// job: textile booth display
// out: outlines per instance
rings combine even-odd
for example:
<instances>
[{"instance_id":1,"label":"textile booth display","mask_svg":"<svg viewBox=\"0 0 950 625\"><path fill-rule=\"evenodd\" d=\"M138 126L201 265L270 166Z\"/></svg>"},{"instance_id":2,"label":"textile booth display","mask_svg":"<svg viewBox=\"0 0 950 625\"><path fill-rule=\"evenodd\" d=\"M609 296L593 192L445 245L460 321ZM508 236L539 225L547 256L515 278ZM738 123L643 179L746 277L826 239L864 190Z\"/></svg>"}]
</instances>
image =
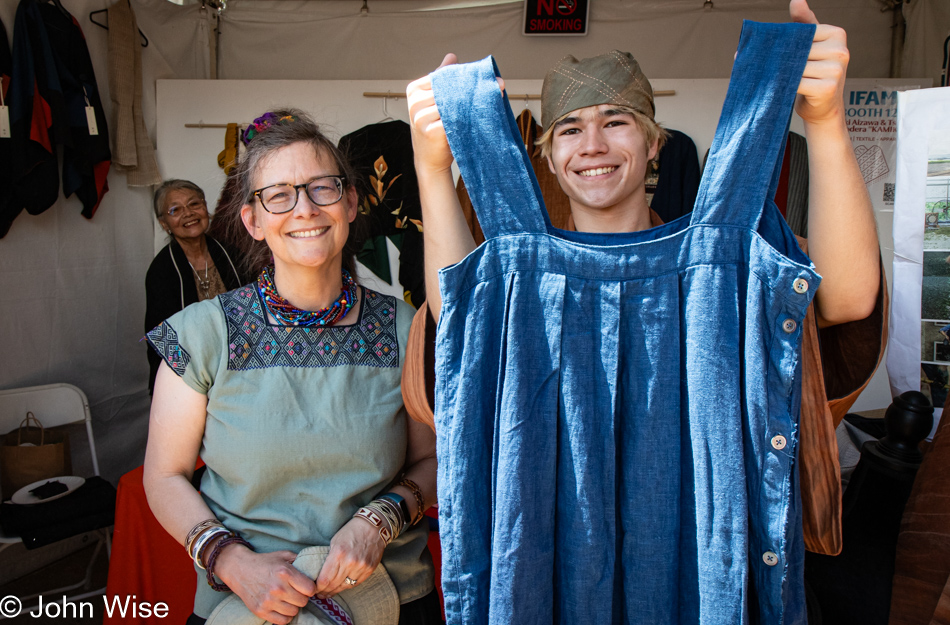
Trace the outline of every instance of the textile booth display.
<instances>
[{"instance_id":1,"label":"textile booth display","mask_svg":"<svg viewBox=\"0 0 950 625\"><path fill-rule=\"evenodd\" d=\"M5 342L0 390L66 381L85 390L94 422L102 472L83 486L83 499L96 503L80 511L82 524L107 527L118 484L108 596L134 596L168 604L170 621L181 622L193 611L196 572L181 545L154 520L143 491L142 466L149 418L145 272L166 241L152 211L152 191L165 178L190 178L207 193L209 209L241 150L237 137L256 112L293 104L311 113L333 140L338 140L359 170L362 211L372 224L360 256L359 278L366 285L419 306L424 300L422 224L404 94L406 83L436 68L445 51L457 52L462 62L493 54L509 76L509 93L524 93L510 112L494 100L494 123L512 130L505 155L474 166L464 155L457 190L480 248L470 260L446 273L447 306L438 355L440 365L475 368L492 356L464 363L454 339L490 351L498 327L477 328L464 307L478 304L452 294L476 283L482 295L503 287L485 272L510 268L511 307L541 310L523 299L528 265L563 255L586 276L574 287L561 275L537 287L568 308L601 277L584 260L604 242L579 233L533 247L549 225L572 231L568 201L536 148L539 91L545 69L565 55L590 56L615 48L630 49L670 95L657 100L657 121L675 131L653 166L648 184L658 221L669 222L617 243L610 270L622 271L630 245L659 250L669 239L697 243L669 254L684 261L670 275L694 271L708 250L711 258L745 238L716 246L724 214L709 210L710 189L728 177L722 152L711 146L742 18L779 23L788 19L788 0L732 0L708 5L627 0L591 5L589 37L520 37L523 1L488 2L461 8L444 0L369 1L368 8L325 0L241 0L218 12L205 3L166 0L17 0L0 3L0 106L9 114L9 138L0 129L0 314ZM572 572L559 562L474 553L473 547L523 547L502 542L519 525L519 506L497 511L497 526L476 527L506 497L514 501L539 494L512 476L520 469L503 461L498 493L489 493L485 475L492 475L491 463L475 447L493 448L494 407L482 406L475 389L442 385L436 402L485 412L467 424L460 414L441 411L440 443L472 458L440 457L441 520L437 509L428 511L436 530L440 523L461 538L444 546L447 602L450 617L473 609L531 620L509 598L485 590L501 570L514 572L516 593L535 596L556 568L571 580L536 602L541 611L575 602L594 607L586 621L627 581L590 587L584 576L612 555L578 551ZM683 560L683 577L703 573L730 601L714 600L658 563L635 592L659 601L683 602L686 615L738 612L746 607L768 621L801 613L794 392L786 398L791 409L753 425L788 431L789 448L771 455L750 476L774 487L766 503L730 482L752 528L733 532L732 526L702 535L734 542L700 547L695 560ZM849 77L871 79L888 75L893 14L866 0L811 0L810 5L822 22L844 26L851 54ZM803 136L765 139L748 149L761 157L748 179L769 178L776 202L797 235L807 230L807 151ZM798 329L777 335L788 342L785 358L805 323L798 314L820 281L773 210L725 217L730 228L751 230L750 220L761 219L774 247L765 272L777 280L804 280L811 286L792 301L762 303L769 319L795 320ZM0 446L0 491L6 498L33 475L68 474L70 450L80 472L85 458L48 431L39 438L32 429L5 435ZM900 8L907 19L904 74L941 79L941 47L950 30L947 0L914 0ZM589 373L645 347L562 322L578 352L600 354L611 340L624 347L586 366L583 383L593 388L611 386ZM685 504L688 517L708 501L691 501L669 482L640 476L649 488L628 495L617 506L652 506L657 491ZM29 532L44 508L3 513L30 548L60 540L60 526ZM742 594L738 575L705 568L707 551L736 552L754 598ZM558 433L526 441L548 461L546 476L575 469L553 450ZM503 219L492 212L505 204L485 195L486 180L503 190L513 184L526 202ZM540 314L531 328L507 328L512 344L531 341L545 347L552 320ZM887 377L881 371L855 405L858 411L887 404ZM686 398L671 421L702 430L701 401ZM688 460L657 455L656 475L673 473L687 485ZM558 527L590 527L541 496ZM699 499L720 488L718 471L694 475ZM520 383L550 363L509 361ZM888 213L877 214L886 271L891 247ZM606 536L633 536L628 517L600 529ZM923 521L926 496L917 496L908 516L909 530ZM905 553L904 587L926 566ZM441 589L441 550L437 531L428 539ZM595 435L577 453L602 461L605 457ZM794 67L764 77L744 66L763 86L794 74ZM672 311L699 300L710 309L715 296L685 295ZM603 324L608 304L576 316ZM610 491L616 483L610 475L592 484L592 491ZM702 388L705 405L716 406L722 391ZM450 486L465 470L479 475L463 488ZM728 345L732 338L699 332L707 344ZM756 98L729 97L729 106L754 108ZM674 334L665 324L646 333L658 341ZM927 579L928 601L936 596L940 574ZM59 519L76 512L69 506L48 504ZM696 342L689 329L681 338L691 359ZM106 622L156 622L117 614ZM499 437L503 456L521 443ZM901 541L909 554L918 543L910 532ZM488 364L472 378L491 384ZM454 101L455 120L473 111ZM934 486L937 460L929 461L928 484ZM715 455L715 461L740 466L739 458ZM765 523L763 509L789 526ZM679 446L681 433L656 432ZM392 92L387 99L364 97L369 92ZM483 87L495 80L481 65ZM736 141L763 138L736 131ZM618 552L637 550L618 538ZM771 167L784 147L784 167ZM537 177L539 198L525 181ZM606 393L604 402L632 402ZM697 512L691 529L708 521ZM27 451L18 444L26 439L38 446ZM541 257L519 264L534 249Z\"/></svg>"},{"instance_id":2,"label":"textile booth display","mask_svg":"<svg viewBox=\"0 0 950 625\"><path fill-rule=\"evenodd\" d=\"M234 98L217 100L217 112L199 112L203 102L189 102L196 115L184 123L245 123L278 100L304 107L339 136L382 120L378 101L361 97L363 91L403 92L407 82L433 69L448 49L467 61L493 52L511 76L540 77L551 63L567 54L592 55L611 48L631 49L653 74L696 83L729 76L740 18L782 22L788 15L787 0L737 0L704 12L700 6L630 0L615 4L592 4L589 37L522 38L515 34L524 9L519 1L462 8L417 0L380 4L364 15L346 3L317 0L242 0L218 14L196 3L174 4L165 0L127 0L134 18L117 20L124 33L114 49L138 51L141 73L133 57L119 70L141 82L141 115L163 177L194 178L213 201L224 178L216 160L224 134L210 129L188 131L213 149L211 174L201 168L205 156L158 127L157 82L167 79L198 81L224 77L220 83L275 79L326 81L322 90L333 98L330 104L282 84L277 92L246 86ZM128 173L111 166L102 185L96 174L106 163L97 159L81 178L83 192L55 193L53 206L35 215L6 204L14 195L0 192L0 221L9 222L11 210L19 213L0 247L4 298L0 301L8 354L3 386L26 386L66 380L87 391L104 450L103 473L113 482L142 462L148 410L147 363L142 362L143 275L158 248L149 187L128 187ZM70 37L53 39L77 46L64 64L69 71L89 57L104 117L95 116L101 139L119 142L117 101L129 120L128 94L110 85L110 38L119 36L92 23L113 24L107 14L89 15L116 4L108 0L59 0L69 19L53 3L0 2L0 16L8 43L37 59L27 41L13 41L18 10L23 23L36 24L33 3L47 24L62 25ZM845 28L849 35L851 77L887 76L889 50L879 43L891 37L891 15L861 0L815 0L810 4L822 20ZM682 123L717 108L714 102L700 95L690 101L694 114L673 118L660 111L660 120L692 137L701 158L711 139ZM928 33L942 23L942 0L914 0L915 24L922 23ZM54 168L47 152L41 170L64 191L72 187L62 175L63 152ZM334 97L342 81L376 81L351 98ZM3 166L11 145L0 138L0 185L12 189L11 168ZM389 100L391 117L406 120L404 101ZM325 50L344 51L312 62L314 40ZM133 23L144 34L149 46L142 47L137 32L130 43L125 36ZM929 46L931 34L919 39L909 24L907 41ZM13 112L10 80L3 79L4 99ZM110 149L120 165L131 150ZM13 76L13 54L7 71L0 51L0 72ZM134 142L136 159L145 139L136 132ZM134 89L131 110L132 128L137 130ZM227 113L237 103L246 105L243 112ZM100 200L91 221L83 216ZM941 55L933 74L939 83ZM83 109L78 123L88 126ZM41 142L29 149L46 151ZM96 188L96 199L84 190Z\"/></svg>"}]
</instances>

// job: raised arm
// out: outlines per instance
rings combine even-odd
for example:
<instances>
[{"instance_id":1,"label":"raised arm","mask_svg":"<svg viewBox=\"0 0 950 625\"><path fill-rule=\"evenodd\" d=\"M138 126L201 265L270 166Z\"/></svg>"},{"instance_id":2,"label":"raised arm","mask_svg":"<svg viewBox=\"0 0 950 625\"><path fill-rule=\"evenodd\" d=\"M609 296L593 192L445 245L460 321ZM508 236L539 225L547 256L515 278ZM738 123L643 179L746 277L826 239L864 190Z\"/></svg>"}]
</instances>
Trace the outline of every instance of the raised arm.
<instances>
[{"instance_id":1,"label":"raised arm","mask_svg":"<svg viewBox=\"0 0 950 625\"><path fill-rule=\"evenodd\" d=\"M865 318L873 311L880 283L879 245L872 205L861 172L854 155L846 124L843 94L849 56L845 32L837 27L820 24L805 0L790 0L790 14L793 21L818 24L814 40L798 91L795 109L803 120L808 147L809 177L808 251L823 279L816 296L816 310L821 325L826 326Z\"/></svg>"},{"instance_id":2,"label":"raised arm","mask_svg":"<svg viewBox=\"0 0 950 625\"><path fill-rule=\"evenodd\" d=\"M426 295L430 312L435 320L439 318L441 306L438 275L440 269L460 261L475 248L475 243L458 200L451 168L453 158L434 98L430 75L409 83L407 97L410 115L415 168L418 181L424 228ZM455 55L450 53L444 59L440 67L457 62Z\"/></svg>"}]
</instances>

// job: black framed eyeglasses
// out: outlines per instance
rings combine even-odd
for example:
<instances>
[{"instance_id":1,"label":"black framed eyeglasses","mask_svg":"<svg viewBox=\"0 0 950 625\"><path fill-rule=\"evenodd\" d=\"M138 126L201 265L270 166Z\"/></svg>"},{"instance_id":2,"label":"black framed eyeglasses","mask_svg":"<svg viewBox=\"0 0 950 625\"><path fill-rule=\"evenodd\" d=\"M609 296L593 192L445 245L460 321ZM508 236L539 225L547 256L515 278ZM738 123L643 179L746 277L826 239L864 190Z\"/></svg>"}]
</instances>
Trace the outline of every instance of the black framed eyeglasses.
<instances>
[{"instance_id":1,"label":"black framed eyeglasses","mask_svg":"<svg viewBox=\"0 0 950 625\"><path fill-rule=\"evenodd\" d=\"M251 196L258 198L265 210L273 214L280 214L288 212L294 209L297 203L300 189L305 189L308 197L312 203L318 206L326 206L334 204L342 198L346 176L323 176L307 182L296 185L284 184L271 185L254 191Z\"/></svg>"}]
</instances>

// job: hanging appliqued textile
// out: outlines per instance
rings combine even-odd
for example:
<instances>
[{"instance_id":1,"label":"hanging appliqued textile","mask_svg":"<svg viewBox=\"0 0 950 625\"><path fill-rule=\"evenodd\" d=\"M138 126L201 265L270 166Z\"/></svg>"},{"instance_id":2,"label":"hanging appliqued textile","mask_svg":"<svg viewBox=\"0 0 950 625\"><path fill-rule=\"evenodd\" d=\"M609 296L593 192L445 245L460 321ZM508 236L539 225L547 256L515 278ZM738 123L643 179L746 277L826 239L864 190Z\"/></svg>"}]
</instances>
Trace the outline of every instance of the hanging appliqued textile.
<instances>
[{"instance_id":1,"label":"hanging appliqued textile","mask_svg":"<svg viewBox=\"0 0 950 625\"><path fill-rule=\"evenodd\" d=\"M403 288L405 300L418 308L425 299L422 222L409 125L404 122L396 120L366 126L342 137L338 145L359 177L354 183L361 192L360 210L367 225L366 243L357 255L358 260L384 281L392 283L386 237L400 250L398 280Z\"/></svg>"},{"instance_id":2,"label":"hanging appliqued textile","mask_svg":"<svg viewBox=\"0 0 950 625\"><path fill-rule=\"evenodd\" d=\"M773 203L788 122L814 32L813 25L746 23L712 151L691 217L641 232L605 235L552 229L507 100L500 95L492 60L443 68L433 74L433 89L447 135L487 239L472 255L440 273L443 302L437 340L435 420L438 440L440 521L446 615L450 624L617 623L731 625L747 623L804 624L803 546L797 467L801 326L820 279Z\"/></svg>"}]
</instances>

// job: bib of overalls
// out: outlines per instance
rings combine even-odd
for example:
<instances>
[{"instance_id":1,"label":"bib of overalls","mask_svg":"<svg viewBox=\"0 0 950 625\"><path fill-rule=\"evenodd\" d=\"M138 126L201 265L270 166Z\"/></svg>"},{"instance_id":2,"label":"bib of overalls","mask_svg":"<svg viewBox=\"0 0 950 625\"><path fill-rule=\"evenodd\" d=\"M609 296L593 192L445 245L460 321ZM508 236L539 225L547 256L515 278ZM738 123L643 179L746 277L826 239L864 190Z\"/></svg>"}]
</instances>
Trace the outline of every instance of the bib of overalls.
<instances>
[{"instance_id":1,"label":"bib of overalls","mask_svg":"<svg viewBox=\"0 0 950 625\"><path fill-rule=\"evenodd\" d=\"M433 74L433 89L446 132L487 240L461 262L440 272L442 307L437 338L435 409L445 609L449 624L550 624L615 623L724 625L804 623L803 549L797 471L801 325L820 279L773 203L792 106L814 33L813 25L745 23L724 107L692 215L646 231L608 235L556 230L551 226L506 97L499 91L493 59L443 68Z\"/></svg>"}]
</instances>

